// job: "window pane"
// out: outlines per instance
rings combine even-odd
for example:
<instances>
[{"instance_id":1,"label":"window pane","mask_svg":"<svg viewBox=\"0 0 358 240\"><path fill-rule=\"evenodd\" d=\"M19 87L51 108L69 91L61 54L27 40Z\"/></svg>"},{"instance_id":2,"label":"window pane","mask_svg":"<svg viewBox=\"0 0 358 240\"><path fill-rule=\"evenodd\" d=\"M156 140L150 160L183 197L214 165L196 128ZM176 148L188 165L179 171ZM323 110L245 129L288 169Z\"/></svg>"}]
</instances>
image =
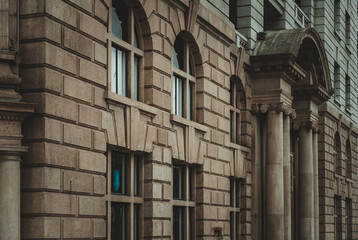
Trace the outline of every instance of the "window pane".
<instances>
[{"instance_id":1,"label":"window pane","mask_svg":"<svg viewBox=\"0 0 358 240\"><path fill-rule=\"evenodd\" d=\"M117 50L117 81L118 89L117 93L123 96L126 96L126 53L118 49Z\"/></svg>"},{"instance_id":2,"label":"window pane","mask_svg":"<svg viewBox=\"0 0 358 240\"><path fill-rule=\"evenodd\" d=\"M184 70L184 42L181 38L177 38L174 44L173 53L173 66L176 68L180 68L178 69Z\"/></svg>"},{"instance_id":3,"label":"window pane","mask_svg":"<svg viewBox=\"0 0 358 240\"><path fill-rule=\"evenodd\" d=\"M234 191L235 189L235 185L234 181L235 181L234 179L230 179L230 206L234 207L232 206L234 206L234 201L235 195Z\"/></svg>"},{"instance_id":4,"label":"window pane","mask_svg":"<svg viewBox=\"0 0 358 240\"><path fill-rule=\"evenodd\" d=\"M236 189L235 193L236 191L235 203L235 207L240 207L240 181L236 179L235 182L235 186L236 184L235 189L236 187L235 191Z\"/></svg>"},{"instance_id":5,"label":"window pane","mask_svg":"<svg viewBox=\"0 0 358 240\"><path fill-rule=\"evenodd\" d=\"M189 120L193 120L193 83L190 82L189 84L189 88L188 97L189 95L188 102L188 118Z\"/></svg>"},{"instance_id":6,"label":"window pane","mask_svg":"<svg viewBox=\"0 0 358 240\"><path fill-rule=\"evenodd\" d=\"M229 134L231 142L234 142L234 138L235 138L233 131L234 131L234 124L233 126L234 122L234 112L232 111L230 111L230 130Z\"/></svg>"},{"instance_id":7,"label":"window pane","mask_svg":"<svg viewBox=\"0 0 358 240\"><path fill-rule=\"evenodd\" d=\"M113 1L112 4L112 34L117 37L123 40L128 41L128 14L129 10L127 6L121 1Z\"/></svg>"},{"instance_id":8,"label":"window pane","mask_svg":"<svg viewBox=\"0 0 358 240\"><path fill-rule=\"evenodd\" d=\"M111 212L111 239L121 240L125 240L126 238L126 208L125 204L119 203L113 203L112 201Z\"/></svg>"},{"instance_id":9,"label":"window pane","mask_svg":"<svg viewBox=\"0 0 358 240\"><path fill-rule=\"evenodd\" d=\"M111 86L112 92L118 93L117 78L117 49L113 47L112 46L111 57L111 69L112 77Z\"/></svg>"},{"instance_id":10,"label":"window pane","mask_svg":"<svg viewBox=\"0 0 358 240\"><path fill-rule=\"evenodd\" d=\"M240 239L240 213L238 212L236 212L236 224L235 228L236 232L236 239Z\"/></svg>"},{"instance_id":11,"label":"window pane","mask_svg":"<svg viewBox=\"0 0 358 240\"><path fill-rule=\"evenodd\" d=\"M134 229L133 238L134 240L138 240L140 235L140 206L139 204L135 204L134 207L134 224L133 231Z\"/></svg>"},{"instance_id":12,"label":"window pane","mask_svg":"<svg viewBox=\"0 0 358 240\"><path fill-rule=\"evenodd\" d=\"M138 84L139 86L139 58L135 56L134 59L134 99L138 101L139 99L139 89Z\"/></svg>"},{"instance_id":13,"label":"window pane","mask_svg":"<svg viewBox=\"0 0 358 240\"><path fill-rule=\"evenodd\" d=\"M192 201L194 197L194 180L193 182L194 176L195 178L194 171L195 169L192 167L190 167L189 170L189 186L188 184L189 190L189 200Z\"/></svg>"},{"instance_id":14,"label":"window pane","mask_svg":"<svg viewBox=\"0 0 358 240\"><path fill-rule=\"evenodd\" d=\"M126 158L125 154L117 153L114 152L112 158L112 192L115 193L121 194L125 194L126 188L125 189L126 181Z\"/></svg>"},{"instance_id":15,"label":"window pane","mask_svg":"<svg viewBox=\"0 0 358 240\"><path fill-rule=\"evenodd\" d=\"M176 100L177 104L177 115L179 116L183 116L183 79L179 78L177 78L177 94L176 92L177 98Z\"/></svg>"},{"instance_id":16,"label":"window pane","mask_svg":"<svg viewBox=\"0 0 358 240\"><path fill-rule=\"evenodd\" d=\"M134 43L133 43L135 47L139 48L137 47L139 47L138 44L138 39L137 32L138 31L134 30Z\"/></svg>"},{"instance_id":17,"label":"window pane","mask_svg":"<svg viewBox=\"0 0 358 240\"><path fill-rule=\"evenodd\" d=\"M183 199L184 197L184 189L183 185L184 181L184 167L182 166L177 165L173 165L173 198L176 199Z\"/></svg>"},{"instance_id":18,"label":"window pane","mask_svg":"<svg viewBox=\"0 0 358 240\"><path fill-rule=\"evenodd\" d=\"M195 238L195 230L194 232L195 227L195 223L194 208L190 207L192 208L189 208L189 240L194 240Z\"/></svg>"},{"instance_id":19,"label":"window pane","mask_svg":"<svg viewBox=\"0 0 358 240\"><path fill-rule=\"evenodd\" d=\"M235 233L234 218L234 212L230 212L230 240L234 240Z\"/></svg>"},{"instance_id":20,"label":"window pane","mask_svg":"<svg viewBox=\"0 0 358 240\"><path fill-rule=\"evenodd\" d=\"M181 207L173 207L173 240L182 240L184 239L184 235L183 230L184 230L183 225L183 208Z\"/></svg>"},{"instance_id":21,"label":"window pane","mask_svg":"<svg viewBox=\"0 0 358 240\"><path fill-rule=\"evenodd\" d=\"M138 156L134 156L134 194L135 196L139 196L139 190L140 174L140 169L139 164L140 164L139 160L140 162L140 157Z\"/></svg>"}]
</instances>

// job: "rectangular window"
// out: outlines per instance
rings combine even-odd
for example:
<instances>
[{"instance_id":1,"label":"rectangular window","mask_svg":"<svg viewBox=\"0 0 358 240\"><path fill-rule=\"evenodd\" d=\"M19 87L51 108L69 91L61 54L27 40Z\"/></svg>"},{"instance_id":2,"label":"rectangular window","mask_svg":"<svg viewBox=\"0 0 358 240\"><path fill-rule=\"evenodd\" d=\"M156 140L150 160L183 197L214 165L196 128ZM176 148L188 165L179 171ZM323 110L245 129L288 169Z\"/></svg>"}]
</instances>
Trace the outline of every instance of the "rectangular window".
<instances>
[{"instance_id":1,"label":"rectangular window","mask_svg":"<svg viewBox=\"0 0 358 240\"><path fill-rule=\"evenodd\" d=\"M126 61L127 53L115 47L112 47L112 54L111 52L112 60L112 64L111 68L112 72L112 77L111 86L112 92L114 92L123 96L126 96L126 84L127 86L126 80L127 78L126 67L127 66Z\"/></svg>"},{"instance_id":2,"label":"rectangular window","mask_svg":"<svg viewBox=\"0 0 358 240\"><path fill-rule=\"evenodd\" d=\"M341 4L340 0L334 0L334 29L336 32L340 31L340 10L341 12L340 6L340 2Z\"/></svg>"},{"instance_id":3,"label":"rectangular window","mask_svg":"<svg viewBox=\"0 0 358 240\"><path fill-rule=\"evenodd\" d=\"M337 103L339 102L340 90L340 67L337 62L334 62L334 86L335 93L334 95L336 101L337 99Z\"/></svg>"},{"instance_id":4,"label":"rectangular window","mask_svg":"<svg viewBox=\"0 0 358 240\"><path fill-rule=\"evenodd\" d=\"M121 153L113 153L112 156L112 193L121 194L126 194L126 155Z\"/></svg>"},{"instance_id":5,"label":"rectangular window","mask_svg":"<svg viewBox=\"0 0 358 240\"><path fill-rule=\"evenodd\" d=\"M191 207L189 209L189 240L194 240L195 238L195 222L194 209L195 208Z\"/></svg>"},{"instance_id":6,"label":"rectangular window","mask_svg":"<svg viewBox=\"0 0 358 240\"><path fill-rule=\"evenodd\" d=\"M180 165L173 165L173 198L183 200L184 198L184 190L185 192L184 185L185 167Z\"/></svg>"},{"instance_id":7,"label":"rectangular window","mask_svg":"<svg viewBox=\"0 0 358 240\"><path fill-rule=\"evenodd\" d=\"M184 240L184 215L184 208L182 207L173 206L173 239L176 240Z\"/></svg>"},{"instance_id":8,"label":"rectangular window","mask_svg":"<svg viewBox=\"0 0 358 240\"><path fill-rule=\"evenodd\" d=\"M346 101L346 108L347 110L351 110L351 81L350 77L346 74L345 89L346 99L345 103Z\"/></svg>"},{"instance_id":9,"label":"rectangular window","mask_svg":"<svg viewBox=\"0 0 358 240\"><path fill-rule=\"evenodd\" d=\"M133 239L135 240L139 240L140 232L140 206L139 204L135 204L134 207L134 215L133 222L134 220L133 225L134 223L133 232L134 230L133 235Z\"/></svg>"},{"instance_id":10,"label":"rectangular window","mask_svg":"<svg viewBox=\"0 0 358 240\"><path fill-rule=\"evenodd\" d=\"M231 178L230 181L230 239L233 240L239 240L240 230L240 197L241 199L240 190L240 180L235 178Z\"/></svg>"},{"instance_id":11,"label":"rectangular window","mask_svg":"<svg viewBox=\"0 0 358 240\"><path fill-rule=\"evenodd\" d=\"M111 211L111 239L121 240L125 240L126 238L126 221L127 209L126 204L120 203L116 203L112 202Z\"/></svg>"},{"instance_id":12,"label":"rectangular window","mask_svg":"<svg viewBox=\"0 0 358 240\"><path fill-rule=\"evenodd\" d=\"M173 93L172 91L173 97L172 101L173 103L173 113L176 115L183 117L183 81L184 83L183 79L174 75L173 78Z\"/></svg>"},{"instance_id":13,"label":"rectangular window","mask_svg":"<svg viewBox=\"0 0 358 240\"><path fill-rule=\"evenodd\" d=\"M346 41L346 47L350 47L349 46L351 43L351 18L348 13L347 11L346 13L345 26L346 26L345 28L346 32L345 30L346 35L345 33Z\"/></svg>"}]
</instances>

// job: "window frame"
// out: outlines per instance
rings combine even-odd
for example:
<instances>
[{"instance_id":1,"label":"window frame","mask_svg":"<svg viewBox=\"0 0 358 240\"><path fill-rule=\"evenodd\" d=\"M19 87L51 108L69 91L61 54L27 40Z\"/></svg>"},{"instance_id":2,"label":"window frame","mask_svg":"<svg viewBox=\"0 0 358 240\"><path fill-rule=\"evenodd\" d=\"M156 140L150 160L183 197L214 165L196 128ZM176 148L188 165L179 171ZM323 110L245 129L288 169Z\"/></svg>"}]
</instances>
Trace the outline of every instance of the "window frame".
<instances>
[{"instance_id":1,"label":"window frame","mask_svg":"<svg viewBox=\"0 0 358 240\"><path fill-rule=\"evenodd\" d=\"M241 231L240 225L241 211L241 180L237 178L230 177L230 193L229 191L230 197L229 217L230 235L230 240L238 240L240 239Z\"/></svg>"},{"instance_id":2,"label":"window frame","mask_svg":"<svg viewBox=\"0 0 358 240\"><path fill-rule=\"evenodd\" d=\"M172 114L194 121L196 120L196 110L195 112L196 100L195 96L196 88L195 89L196 78L195 63L192 51L187 40L179 36L175 39L182 41L184 45L183 54L183 69L178 68L174 66L174 57L175 49L173 45L172 70L172 97L171 95L172 103L172 111L171 109ZM178 114L178 110L176 110L178 100L177 95L178 95L176 91L177 89L175 86L178 78L182 80L183 83L182 88L182 101L181 99L182 110L181 114Z\"/></svg>"},{"instance_id":3,"label":"window frame","mask_svg":"<svg viewBox=\"0 0 358 240\"><path fill-rule=\"evenodd\" d=\"M229 133L230 141L233 143L237 144L241 144L241 111L240 107L241 103L240 94L240 90L239 83L231 78L230 83L230 104L229 106L230 110L229 120L230 126Z\"/></svg>"},{"instance_id":4,"label":"window frame","mask_svg":"<svg viewBox=\"0 0 358 240\"><path fill-rule=\"evenodd\" d=\"M196 205L195 201L196 197L196 188L195 190L196 182L196 175L197 175L195 166L182 164L173 163L172 166L172 212L172 238L174 239L175 230L174 227L174 211L179 208L182 209L183 219L183 225L182 230L183 232L181 240L187 240L196 239L195 224L196 226L195 216L196 208L195 210ZM174 197L174 166L179 166L185 169L183 179L183 184L182 188L185 195L180 199Z\"/></svg>"},{"instance_id":5,"label":"window frame","mask_svg":"<svg viewBox=\"0 0 358 240\"><path fill-rule=\"evenodd\" d=\"M107 236L108 240L111 240L112 236L112 205L121 204L127 205L126 206L125 231L126 232L125 239L131 238L135 240L134 236L137 235L139 240L143 238L143 224L141 224L144 220L143 214L144 194L144 163L143 156L133 153L123 151L109 150L107 158L107 193L106 197L107 203ZM117 194L112 192L112 164L114 153L119 154L125 155L127 163L127 172L126 181L127 179L126 188L127 190L125 194ZM135 181L135 164L136 158L138 162L137 166L139 170L138 180L139 188L139 194L135 196L135 191L134 187ZM139 225L135 226L135 222L136 217L139 218L137 224ZM139 234L134 232L135 228L139 230ZM135 216L137 210L140 212Z\"/></svg>"},{"instance_id":6,"label":"window frame","mask_svg":"<svg viewBox=\"0 0 358 240\"><path fill-rule=\"evenodd\" d=\"M144 102L144 75L143 71L144 67L144 54L142 38L141 39L142 33L138 21L135 15L133 7L127 5L128 11L128 42L124 40L119 38L112 33L112 4L110 8L109 20L109 24L107 37L108 45L108 65L108 91L112 92L117 94L134 100ZM127 74L125 81L126 90L124 95L115 91L112 91L113 80L112 76L113 72L112 59L112 47L125 53L126 53L126 65L125 69ZM135 76L137 76L137 91L135 91ZM136 58L139 60L137 64L137 72L135 72L136 67L135 66ZM138 46L135 46L135 35L137 36L137 40ZM118 85L118 79L116 79L117 83ZM137 96L137 99L134 97Z\"/></svg>"}]
</instances>

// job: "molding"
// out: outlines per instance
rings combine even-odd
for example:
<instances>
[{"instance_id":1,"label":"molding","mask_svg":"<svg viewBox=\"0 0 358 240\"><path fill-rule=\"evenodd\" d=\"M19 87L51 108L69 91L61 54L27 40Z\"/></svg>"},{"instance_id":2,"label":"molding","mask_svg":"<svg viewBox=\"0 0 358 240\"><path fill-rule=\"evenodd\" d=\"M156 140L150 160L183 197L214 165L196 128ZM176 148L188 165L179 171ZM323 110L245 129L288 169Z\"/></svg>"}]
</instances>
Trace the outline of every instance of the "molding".
<instances>
[{"instance_id":1,"label":"molding","mask_svg":"<svg viewBox=\"0 0 358 240\"><path fill-rule=\"evenodd\" d=\"M287 116L292 117L290 118L294 119L297 117L296 110L292 108L292 107L282 103L278 103L280 104L253 104L252 107L252 112L255 114L264 114L268 112L268 111L272 111L283 112L284 115Z\"/></svg>"}]
</instances>

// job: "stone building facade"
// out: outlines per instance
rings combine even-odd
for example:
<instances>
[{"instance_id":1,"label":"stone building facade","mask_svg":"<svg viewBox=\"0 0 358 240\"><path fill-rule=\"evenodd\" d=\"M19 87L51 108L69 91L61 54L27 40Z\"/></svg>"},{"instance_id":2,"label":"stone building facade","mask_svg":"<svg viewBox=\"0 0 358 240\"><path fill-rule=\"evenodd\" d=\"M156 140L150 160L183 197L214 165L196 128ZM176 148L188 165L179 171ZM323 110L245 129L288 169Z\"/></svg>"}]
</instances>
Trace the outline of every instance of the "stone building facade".
<instances>
[{"instance_id":1,"label":"stone building facade","mask_svg":"<svg viewBox=\"0 0 358 240\"><path fill-rule=\"evenodd\" d=\"M358 142L357 1L204 0L0 0L0 11L0 122L0 240L35 239L241 239L264 240L279 239L358 239L357 160Z\"/></svg>"}]
</instances>

